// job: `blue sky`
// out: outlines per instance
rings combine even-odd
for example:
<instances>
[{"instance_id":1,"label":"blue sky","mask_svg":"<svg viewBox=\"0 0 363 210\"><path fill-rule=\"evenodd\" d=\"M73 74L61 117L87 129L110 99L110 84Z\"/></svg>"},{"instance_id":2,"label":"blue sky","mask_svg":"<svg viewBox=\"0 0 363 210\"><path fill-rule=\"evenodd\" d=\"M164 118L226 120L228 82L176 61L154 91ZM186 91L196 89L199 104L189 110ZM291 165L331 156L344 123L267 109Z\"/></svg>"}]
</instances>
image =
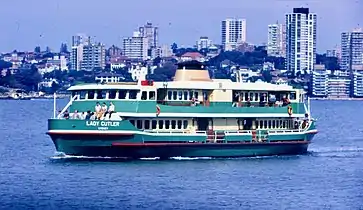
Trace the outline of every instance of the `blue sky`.
<instances>
[{"instance_id":1,"label":"blue sky","mask_svg":"<svg viewBox=\"0 0 363 210\"><path fill-rule=\"evenodd\" d=\"M123 37L132 35L133 30L148 21L159 27L160 44L170 44L175 41L180 45L193 45L200 36L209 36L215 43L220 43L220 21L228 17L247 18L247 42L258 44L267 41L267 24L284 21L284 14L291 12L293 7L309 7L310 11L318 14L318 52L334 47L335 44L339 44L341 32L350 30L358 25L363 26L363 0L307 0L303 1L295 0L225 0L221 1L203 0L185 0L181 1L159 0L150 1L142 0L105 0L101 1L71 0L33 0L29 1L19 0L4 1L0 5L0 52L10 51L14 49L23 50L33 50L36 45L43 47L48 46L55 50L59 49L61 42L69 43L72 35L78 33L86 33L93 36L107 45L113 44L121 46Z\"/></svg>"}]
</instances>

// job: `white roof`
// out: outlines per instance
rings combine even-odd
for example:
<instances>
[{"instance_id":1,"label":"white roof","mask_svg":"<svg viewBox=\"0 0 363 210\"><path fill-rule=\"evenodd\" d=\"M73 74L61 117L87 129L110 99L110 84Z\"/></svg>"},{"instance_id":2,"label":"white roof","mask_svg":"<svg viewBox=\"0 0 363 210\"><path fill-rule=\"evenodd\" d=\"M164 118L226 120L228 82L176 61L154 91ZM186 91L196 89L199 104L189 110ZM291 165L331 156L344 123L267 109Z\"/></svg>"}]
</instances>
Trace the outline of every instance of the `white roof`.
<instances>
[{"instance_id":1,"label":"white roof","mask_svg":"<svg viewBox=\"0 0 363 210\"><path fill-rule=\"evenodd\" d=\"M77 90L97 90L124 89L133 90L146 89L153 90L162 88L175 89L185 89L198 90L202 89L209 90L221 89L230 90L240 90L263 91L292 91L294 87L284 84L274 84L263 82L248 83L244 83L234 82L228 79L215 79L212 81L182 81L160 82L154 82L154 86L142 86L135 84L94 84L78 85L70 87L68 90L72 91Z\"/></svg>"}]
</instances>

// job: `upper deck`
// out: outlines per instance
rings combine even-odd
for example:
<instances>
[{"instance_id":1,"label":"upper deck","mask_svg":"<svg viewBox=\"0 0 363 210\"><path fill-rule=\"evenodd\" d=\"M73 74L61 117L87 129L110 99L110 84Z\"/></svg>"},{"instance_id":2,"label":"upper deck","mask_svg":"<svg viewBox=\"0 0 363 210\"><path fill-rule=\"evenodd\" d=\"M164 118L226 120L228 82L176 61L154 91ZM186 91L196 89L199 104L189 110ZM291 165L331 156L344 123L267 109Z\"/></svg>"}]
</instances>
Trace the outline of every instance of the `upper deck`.
<instances>
[{"instance_id":1,"label":"upper deck","mask_svg":"<svg viewBox=\"0 0 363 210\"><path fill-rule=\"evenodd\" d=\"M174 81L162 82L143 81L127 83L122 83L92 84L73 86L68 89L72 94L74 100L70 107L70 111L77 110L82 111L93 110L96 102L113 102L115 106L116 112L120 112L124 116L155 117L156 105L160 108L160 117L225 117L237 117L241 116L258 117L285 117L288 115L287 110L287 105L291 106L294 117L302 117L306 112L306 107L304 103L305 97L304 91L287 85L279 85L261 82L251 83L240 83L225 79L210 79L207 69L193 67L191 70L184 66L179 66L175 76Z\"/></svg>"}]
</instances>

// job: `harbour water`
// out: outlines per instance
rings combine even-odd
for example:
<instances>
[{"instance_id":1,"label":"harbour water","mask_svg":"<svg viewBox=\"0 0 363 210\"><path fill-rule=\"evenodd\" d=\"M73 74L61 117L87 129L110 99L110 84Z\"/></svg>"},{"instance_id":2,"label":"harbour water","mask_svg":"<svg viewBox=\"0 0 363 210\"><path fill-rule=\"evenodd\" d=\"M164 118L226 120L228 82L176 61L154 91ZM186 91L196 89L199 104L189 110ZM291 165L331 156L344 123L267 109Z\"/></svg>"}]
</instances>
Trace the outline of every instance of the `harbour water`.
<instances>
[{"instance_id":1,"label":"harbour water","mask_svg":"<svg viewBox=\"0 0 363 210\"><path fill-rule=\"evenodd\" d=\"M227 159L197 159L179 158L163 161L152 159L129 161L109 159L95 159L83 157L60 157L56 156L53 144L45 133L47 129L47 119L53 115L53 100L8 101L3 99L0 103L2 114L0 134L1 138L0 151L0 209L211 209L363 209L363 111L361 101L312 101L313 116L318 120L317 124L319 131L309 149L309 154L300 156ZM66 104L66 100L59 100L59 108Z\"/></svg>"}]
</instances>

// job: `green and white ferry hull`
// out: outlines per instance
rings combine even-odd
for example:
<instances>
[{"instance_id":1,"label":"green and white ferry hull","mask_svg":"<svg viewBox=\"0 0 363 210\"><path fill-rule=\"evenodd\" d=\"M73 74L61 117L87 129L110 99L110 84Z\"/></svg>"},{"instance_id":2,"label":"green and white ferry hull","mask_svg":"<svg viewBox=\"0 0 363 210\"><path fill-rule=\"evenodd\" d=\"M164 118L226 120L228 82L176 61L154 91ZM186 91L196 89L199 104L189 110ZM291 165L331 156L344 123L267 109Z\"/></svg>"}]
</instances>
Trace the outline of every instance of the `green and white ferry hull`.
<instances>
[{"instance_id":1,"label":"green and white ferry hull","mask_svg":"<svg viewBox=\"0 0 363 210\"><path fill-rule=\"evenodd\" d=\"M73 95L70 101L57 117L55 113L53 119L48 120L48 134L54 143L56 150L67 155L82 156L132 158L145 158L158 157L162 158L177 157L241 157L303 154L307 152L308 146L317 132L314 121L310 115L310 105L303 90L297 89L287 85L278 85L266 83L242 83L229 80L214 80L209 78L208 71L201 65L195 63L189 66L184 63L177 71L173 82L161 82L139 81L139 83L91 84L74 86L69 88ZM97 103L112 106L113 115L104 114L96 116L101 118L97 120L76 119L65 119L61 116L66 110L76 114L94 110Z\"/></svg>"},{"instance_id":2,"label":"green and white ferry hull","mask_svg":"<svg viewBox=\"0 0 363 210\"><path fill-rule=\"evenodd\" d=\"M184 132L176 133L164 132L150 132L138 130L128 120L122 121L95 121L73 120L64 120L50 119L48 135L51 137L58 152L74 156L112 157L125 158L137 158L158 157L162 158L177 157L241 157L303 154L307 152L308 146L314 136L317 132L314 123L310 124L309 128L304 130L276 131L256 130L255 134L251 131L221 132L216 131L210 135L205 132L188 133Z\"/></svg>"}]
</instances>

